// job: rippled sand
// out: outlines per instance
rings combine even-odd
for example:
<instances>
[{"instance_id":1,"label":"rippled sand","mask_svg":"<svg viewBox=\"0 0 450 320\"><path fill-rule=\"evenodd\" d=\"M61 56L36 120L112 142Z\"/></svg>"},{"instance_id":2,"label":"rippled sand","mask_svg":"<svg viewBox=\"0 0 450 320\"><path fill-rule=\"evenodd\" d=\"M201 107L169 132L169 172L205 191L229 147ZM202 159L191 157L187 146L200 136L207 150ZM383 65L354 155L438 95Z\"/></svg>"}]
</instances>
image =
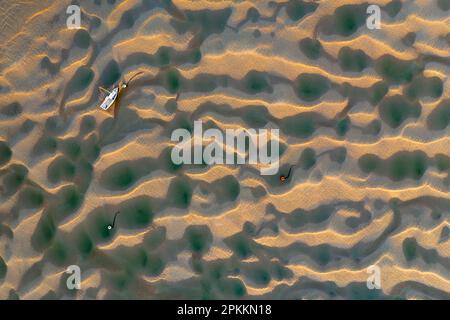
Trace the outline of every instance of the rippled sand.
<instances>
[{"instance_id":1,"label":"rippled sand","mask_svg":"<svg viewBox=\"0 0 450 320\"><path fill-rule=\"evenodd\" d=\"M71 1L0 1L0 299L173 299L260 298L283 299L450 299L450 79L450 0L371 1L382 8L382 30L369 30L365 25L367 3L358 0L322 1L249 1L175 0L81 1L82 29L69 31L66 26L66 9ZM174 165L170 159L172 131L178 128L192 129L195 120L202 120L205 128L280 128L280 173L274 176L261 176L257 165ZM144 71L122 95L113 112L101 112L99 86L109 87L139 71ZM76 264L82 269L81 291L66 289L67 266ZM368 290L366 282L370 265L381 267L381 290ZM114 230L107 230L116 211L120 211ZM279 175L285 175L295 165L288 181L280 184Z\"/></svg>"}]
</instances>

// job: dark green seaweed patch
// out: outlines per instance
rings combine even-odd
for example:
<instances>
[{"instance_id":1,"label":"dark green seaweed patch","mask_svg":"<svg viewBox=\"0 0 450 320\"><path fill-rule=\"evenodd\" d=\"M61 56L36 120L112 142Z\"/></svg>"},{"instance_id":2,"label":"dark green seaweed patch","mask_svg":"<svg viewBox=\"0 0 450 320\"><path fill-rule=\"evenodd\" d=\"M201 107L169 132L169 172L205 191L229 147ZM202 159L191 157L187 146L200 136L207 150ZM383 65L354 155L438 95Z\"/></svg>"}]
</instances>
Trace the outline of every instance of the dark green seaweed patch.
<instances>
[{"instance_id":1,"label":"dark green seaweed patch","mask_svg":"<svg viewBox=\"0 0 450 320\"><path fill-rule=\"evenodd\" d=\"M143 242L145 247L149 250L155 250L165 242L166 238L166 228L164 227L155 227L155 228L148 232L146 234Z\"/></svg>"},{"instance_id":2,"label":"dark green seaweed patch","mask_svg":"<svg viewBox=\"0 0 450 320\"><path fill-rule=\"evenodd\" d=\"M190 82L192 91L201 92L210 92L217 88L216 78L213 76L205 74L202 74L197 76Z\"/></svg>"},{"instance_id":3,"label":"dark green seaweed patch","mask_svg":"<svg viewBox=\"0 0 450 320\"><path fill-rule=\"evenodd\" d=\"M71 214L79 208L83 200L83 196L76 186L70 185L62 188L58 193L59 204L58 207L58 216L62 218L66 217L67 215Z\"/></svg>"},{"instance_id":4,"label":"dark green seaweed patch","mask_svg":"<svg viewBox=\"0 0 450 320\"><path fill-rule=\"evenodd\" d=\"M394 17L399 13L402 7L402 4L401 0L394 0L389 3L383 8L388 14L389 16L393 18Z\"/></svg>"},{"instance_id":5,"label":"dark green seaweed patch","mask_svg":"<svg viewBox=\"0 0 450 320\"><path fill-rule=\"evenodd\" d=\"M9 166L9 171L4 175L3 180L3 184L5 188L5 192L10 195L15 193L18 190L25 180L28 174L28 170L25 166L16 164L13 164Z\"/></svg>"},{"instance_id":6,"label":"dark green seaweed patch","mask_svg":"<svg viewBox=\"0 0 450 320\"><path fill-rule=\"evenodd\" d=\"M133 185L139 179L150 173L156 167L152 159L147 158L143 158L137 160L122 162L113 165L109 167L104 171L100 177L100 183L105 187L110 190L125 190Z\"/></svg>"},{"instance_id":7,"label":"dark green seaweed patch","mask_svg":"<svg viewBox=\"0 0 450 320\"><path fill-rule=\"evenodd\" d=\"M109 87L111 86L120 80L121 76L121 74L118 63L115 60L111 60L106 66L101 74L100 79L101 84L104 86Z\"/></svg>"},{"instance_id":8,"label":"dark green seaweed patch","mask_svg":"<svg viewBox=\"0 0 450 320\"><path fill-rule=\"evenodd\" d=\"M266 92L270 92L273 90L272 89L266 78L265 74L260 72L255 71L251 71L244 77L245 87L246 91L252 94L254 94L259 93L264 91Z\"/></svg>"},{"instance_id":9,"label":"dark green seaweed patch","mask_svg":"<svg viewBox=\"0 0 450 320\"><path fill-rule=\"evenodd\" d=\"M427 168L427 159L426 155L422 152L406 153L401 152L393 156L390 160L391 161L389 175L393 181L398 181L407 178L411 178L417 180L421 178L425 172Z\"/></svg>"},{"instance_id":10,"label":"dark green seaweed patch","mask_svg":"<svg viewBox=\"0 0 450 320\"><path fill-rule=\"evenodd\" d=\"M423 76L416 77L405 89L405 92L410 99L416 99L419 97L425 97L438 98L442 96L443 92L443 83L440 78L436 77L427 78Z\"/></svg>"},{"instance_id":11,"label":"dark green seaweed patch","mask_svg":"<svg viewBox=\"0 0 450 320\"><path fill-rule=\"evenodd\" d=\"M93 250L94 248L94 244L92 240L88 234L83 230L82 230L76 235L75 240L75 244L78 249L81 253L82 254L86 256L90 254Z\"/></svg>"},{"instance_id":12,"label":"dark green seaweed patch","mask_svg":"<svg viewBox=\"0 0 450 320\"><path fill-rule=\"evenodd\" d=\"M145 274L149 275L150 276L157 276L161 274L165 267L165 263L161 256L155 253L149 253L147 256L147 260L145 270Z\"/></svg>"},{"instance_id":13,"label":"dark green seaweed patch","mask_svg":"<svg viewBox=\"0 0 450 320\"><path fill-rule=\"evenodd\" d=\"M49 246L55 235L57 231L57 226L56 226L52 217L50 214L44 214L40 220L32 236L32 242L33 246L36 250L40 251Z\"/></svg>"},{"instance_id":14,"label":"dark green seaweed patch","mask_svg":"<svg viewBox=\"0 0 450 320\"><path fill-rule=\"evenodd\" d=\"M83 116L80 126L80 134L86 134L92 131L96 128L96 118L90 115L85 115L87 116Z\"/></svg>"},{"instance_id":15,"label":"dark green seaweed patch","mask_svg":"<svg viewBox=\"0 0 450 320\"><path fill-rule=\"evenodd\" d=\"M91 38L88 32L84 29L79 29L75 34L74 38L74 42L77 47L84 49L88 48L90 44L91 40Z\"/></svg>"},{"instance_id":16,"label":"dark green seaweed patch","mask_svg":"<svg viewBox=\"0 0 450 320\"><path fill-rule=\"evenodd\" d=\"M7 265L1 256L0 257L0 280L3 280L5 278L7 271Z\"/></svg>"},{"instance_id":17,"label":"dark green seaweed patch","mask_svg":"<svg viewBox=\"0 0 450 320\"><path fill-rule=\"evenodd\" d=\"M345 160L347 155L347 151L345 147L338 147L330 152L330 159L340 164L342 164Z\"/></svg>"},{"instance_id":18,"label":"dark green seaweed patch","mask_svg":"<svg viewBox=\"0 0 450 320\"><path fill-rule=\"evenodd\" d=\"M367 15L365 14L366 6L356 5L345 5L336 9L334 16L335 18L335 29L339 35L346 37L351 35L356 32L358 28L365 24Z\"/></svg>"},{"instance_id":19,"label":"dark green seaweed patch","mask_svg":"<svg viewBox=\"0 0 450 320\"><path fill-rule=\"evenodd\" d=\"M171 69L173 70L169 70L166 74L165 81L165 86L170 93L177 93L180 89L182 85L182 79L181 75L177 69Z\"/></svg>"},{"instance_id":20,"label":"dark green seaweed patch","mask_svg":"<svg viewBox=\"0 0 450 320\"><path fill-rule=\"evenodd\" d=\"M199 33L198 34L200 41L206 38L208 35L216 33L219 34L223 32L230 16L232 12L232 8L225 8L227 9L211 11L213 10L202 10L192 11L188 10L184 11L184 13L187 19L183 19L183 20L175 18L171 19L171 24L179 34L184 34L187 32Z\"/></svg>"},{"instance_id":21,"label":"dark green seaweed patch","mask_svg":"<svg viewBox=\"0 0 450 320\"><path fill-rule=\"evenodd\" d=\"M14 102L0 108L0 114L5 116L8 117L15 117L21 114L22 112L22 105L17 102Z\"/></svg>"},{"instance_id":22,"label":"dark green seaweed patch","mask_svg":"<svg viewBox=\"0 0 450 320\"><path fill-rule=\"evenodd\" d=\"M76 169L75 165L69 160L63 156L59 156L52 161L48 167L47 172L47 176L50 182L54 183L58 183L62 181L71 181L75 177Z\"/></svg>"},{"instance_id":23,"label":"dark green seaweed patch","mask_svg":"<svg viewBox=\"0 0 450 320\"><path fill-rule=\"evenodd\" d=\"M271 280L271 276L270 274L264 267L260 266L257 266L252 269L248 271L248 276L254 283L260 287L264 287L268 285Z\"/></svg>"},{"instance_id":24,"label":"dark green seaweed patch","mask_svg":"<svg viewBox=\"0 0 450 320\"><path fill-rule=\"evenodd\" d=\"M384 55L377 60L375 64L375 71L386 80L392 83L396 84L407 83L412 81L414 76L424 69L414 61L406 61L400 60L390 55Z\"/></svg>"},{"instance_id":25,"label":"dark green seaweed patch","mask_svg":"<svg viewBox=\"0 0 450 320\"><path fill-rule=\"evenodd\" d=\"M237 234L225 240L225 242L230 249L241 259L243 259L247 258L252 255L253 251L249 239L243 235L241 234Z\"/></svg>"},{"instance_id":26,"label":"dark green seaweed patch","mask_svg":"<svg viewBox=\"0 0 450 320\"><path fill-rule=\"evenodd\" d=\"M186 208L190 206L192 195L192 188L190 185L189 181L183 178L175 178L171 183L169 188L168 195L172 200L174 206L180 208Z\"/></svg>"},{"instance_id":27,"label":"dark green seaweed patch","mask_svg":"<svg viewBox=\"0 0 450 320\"><path fill-rule=\"evenodd\" d=\"M135 10L132 9L125 12L124 13L121 18L120 23L121 26L128 29L132 27L133 27L135 21L137 17L135 17Z\"/></svg>"},{"instance_id":28,"label":"dark green seaweed patch","mask_svg":"<svg viewBox=\"0 0 450 320\"><path fill-rule=\"evenodd\" d=\"M350 72L360 72L367 68L371 59L361 50L354 50L348 47L344 47L339 51L338 58L342 70Z\"/></svg>"},{"instance_id":29,"label":"dark green seaweed patch","mask_svg":"<svg viewBox=\"0 0 450 320\"><path fill-rule=\"evenodd\" d=\"M9 162L12 156L12 152L8 145L3 141L0 141L0 167L8 162Z\"/></svg>"},{"instance_id":30,"label":"dark green seaweed patch","mask_svg":"<svg viewBox=\"0 0 450 320\"><path fill-rule=\"evenodd\" d=\"M421 105L418 103L414 103L409 101L402 96L398 95L385 98L381 103L379 107L379 112L380 116L384 122L388 124L392 128L397 128L405 121L409 118L418 118L421 113Z\"/></svg>"},{"instance_id":31,"label":"dark green seaweed patch","mask_svg":"<svg viewBox=\"0 0 450 320\"><path fill-rule=\"evenodd\" d=\"M306 148L302 153L299 162L300 162L300 166L305 170L309 170L310 169L315 165L316 161L316 153L314 149L310 148Z\"/></svg>"},{"instance_id":32,"label":"dark green seaweed patch","mask_svg":"<svg viewBox=\"0 0 450 320\"><path fill-rule=\"evenodd\" d=\"M216 190L216 195L218 203L222 203L230 201L235 201L239 195L240 193L240 185L238 181L233 177L235 176L227 176L222 179L216 182L215 184L221 187Z\"/></svg>"},{"instance_id":33,"label":"dark green seaweed patch","mask_svg":"<svg viewBox=\"0 0 450 320\"><path fill-rule=\"evenodd\" d=\"M282 127L287 134L290 135L301 138L307 138L311 136L315 132L318 121L318 116L314 113L302 113L302 114L286 118L283 122L282 120L283 125Z\"/></svg>"},{"instance_id":34,"label":"dark green seaweed patch","mask_svg":"<svg viewBox=\"0 0 450 320\"><path fill-rule=\"evenodd\" d=\"M142 196L129 200L122 204L118 218L120 221L120 225L127 228L140 228L144 227L148 225L152 222L154 214L152 208L150 200L146 196Z\"/></svg>"},{"instance_id":35,"label":"dark green seaweed patch","mask_svg":"<svg viewBox=\"0 0 450 320\"><path fill-rule=\"evenodd\" d=\"M197 226L188 226L185 231L184 237L187 241L192 251L198 253L204 253L208 251L211 245L213 238L212 234L208 226L204 225Z\"/></svg>"},{"instance_id":36,"label":"dark green seaweed patch","mask_svg":"<svg viewBox=\"0 0 450 320\"><path fill-rule=\"evenodd\" d=\"M305 2L301 0L291 0L287 3L286 8L286 12L290 19L294 21L297 21L301 19L308 14L315 11L317 9L318 5L319 4Z\"/></svg>"},{"instance_id":37,"label":"dark green seaweed patch","mask_svg":"<svg viewBox=\"0 0 450 320\"><path fill-rule=\"evenodd\" d=\"M410 261L417 257L417 240L414 238L411 237L409 238L404 239L403 244L402 242L403 253L407 261Z\"/></svg>"},{"instance_id":38,"label":"dark green seaweed patch","mask_svg":"<svg viewBox=\"0 0 450 320\"><path fill-rule=\"evenodd\" d=\"M44 202L44 196L42 192L43 191L41 191L35 187L24 187L20 194L19 201L20 205L25 207L26 208L38 208L42 206Z\"/></svg>"},{"instance_id":39,"label":"dark green seaweed patch","mask_svg":"<svg viewBox=\"0 0 450 320\"><path fill-rule=\"evenodd\" d=\"M429 129L436 130L444 130L449 125L450 121L450 100L444 100L430 113L427 119L427 126Z\"/></svg>"},{"instance_id":40,"label":"dark green seaweed patch","mask_svg":"<svg viewBox=\"0 0 450 320\"><path fill-rule=\"evenodd\" d=\"M72 78L67 86L69 88L71 88L71 93L73 93L85 90L91 83L94 78L94 74L95 75L93 70L87 66L83 66L79 68L78 69L75 74Z\"/></svg>"},{"instance_id":41,"label":"dark green seaweed patch","mask_svg":"<svg viewBox=\"0 0 450 320\"><path fill-rule=\"evenodd\" d=\"M351 122L349 117L347 115L347 117L340 119L336 122L336 132L338 135L339 136L343 136L347 133L350 128Z\"/></svg>"},{"instance_id":42,"label":"dark green seaweed patch","mask_svg":"<svg viewBox=\"0 0 450 320\"><path fill-rule=\"evenodd\" d=\"M48 153L48 154L52 154L57 151L58 142L56 138L43 135L37 142L34 146L32 152L33 155L42 155Z\"/></svg>"},{"instance_id":43,"label":"dark green seaweed patch","mask_svg":"<svg viewBox=\"0 0 450 320\"><path fill-rule=\"evenodd\" d=\"M296 79L295 84L295 91L298 97L305 101L310 102L317 100L321 97L328 91L330 87L330 83L327 78L320 75L314 74L302 74Z\"/></svg>"},{"instance_id":44,"label":"dark green seaweed patch","mask_svg":"<svg viewBox=\"0 0 450 320\"><path fill-rule=\"evenodd\" d=\"M404 45L410 47L415 43L417 35L413 32L408 32L402 39L402 41Z\"/></svg>"},{"instance_id":45,"label":"dark green seaweed patch","mask_svg":"<svg viewBox=\"0 0 450 320\"><path fill-rule=\"evenodd\" d=\"M70 139L64 140L61 145L61 151L71 159L74 160L81 154L81 149L80 142L77 140L72 138Z\"/></svg>"},{"instance_id":46,"label":"dark green seaweed patch","mask_svg":"<svg viewBox=\"0 0 450 320\"><path fill-rule=\"evenodd\" d=\"M70 260L71 253L68 246L68 241L60 239L59 239L55 241L54 242L48 251L49 258L52 263L57 266L63 266L67 265L69 260Z\"/></svg>"},{"instance_id":47,"label":"dark green seaweed patch","mask_svg":"<svg viewBox=\"0 0 450 320\"><path fill-rule=\"evenodd\" d=\"M394 181L398 181L409 178L411 179L418 180L422 178L428 167L429 160L424 152L420 151L415 151L413 152L400 152L385 160L383 160L372 154L363 155L358 161L359 166L362 171L366 173L371 173L373 172L388 177Z\"/></svg>"},{"instance_id":48,"label":"dark green seaweed patch","mask_svg":"<svg viewBox=\"0 0 450 320\"><path fill-rule=\"evenodd\" d=\"M310 59L315 60L319 58L323 50L321 43L318 40L309 38L303 38L299 43L299 47L303 54Z\"/></svg>"},{"instance_id":49,"label":"dark green seaweed patch","mask_svg":"<svg viewBox=\"0 0 450 320\"><path fill-rule=\"evenodd\" d=\"M243 115L242 116L243 120L252 128L263 128L267 123L270 116L269 112L265 106L247 106Z\"/></svg>"},{"instance_id":50,"label":"dark green seaweed patch","mask_svg":"<svg viewBox=\"0 0 450 320\"><path fill-rule=\"evenodd\" d=\"M438 0L437 2L438 6L441 10L446 11L450 10L450 0Z\"/></svg>"},{"instance_id":51,"label":"dark green seaweed patch","mask_svg":"<svg viewBox=\"0 0 450 320\"><path fill-rule=\"evenodd\" d=\"M438 170L442 172L443 171L448 171L450 168L450 157L446 155L442 154L437 154L434 159L435 160L435 164Z\"/></svg>"},{"instance_id":52,"label":"dark green seaweed patch","mask_svg":"<svg viewBox=\"0 0 450 320\"><path fill-rule=\"evenodd\" d=\"M376 83L370 88L369 92L369 96L371 104L374 105L378 104L385 96L388 92L389 88L385 82L381 81Z\"/></svg>"},{"instance_id":53,"label":"dark green seaweed patch","mask_svg":"<svg viewBox=\"0 0 450 320\"><path fill-rule=\"evenodd\" d=\"M366 154L359 158L358 163L359 166L362 171L366 173L370 173L376 170L380 165L380 160L376 155L370 154Z\"/></svg>"}]
</instances>

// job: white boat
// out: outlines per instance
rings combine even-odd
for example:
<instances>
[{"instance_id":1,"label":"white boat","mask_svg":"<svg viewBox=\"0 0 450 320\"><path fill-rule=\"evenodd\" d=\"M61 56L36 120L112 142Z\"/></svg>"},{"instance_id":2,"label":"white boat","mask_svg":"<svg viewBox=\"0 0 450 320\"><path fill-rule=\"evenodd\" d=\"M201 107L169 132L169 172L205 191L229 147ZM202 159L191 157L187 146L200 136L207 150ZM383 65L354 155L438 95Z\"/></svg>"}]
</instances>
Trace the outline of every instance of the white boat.
<instances>
[{"instance_id":1,"label":"white boat","mask_svg":"<svg viewBox=\"0 0 450 320\"><path fill-rule=\"evenodd\" d=\"M118 95L119 89L118 87L115 87L111 92L107 91L108 95L105 98L100 106L103 110L108 110L115 101L116 100Z\"/></svg>"},{"instance_id":2,"label":"white boat","mask_svg":"<svg viewBox=\"0 0 450 320\"><path fill-rule=\"evenodd\" d=\"M111 92L107 90L102 87L99 87L100 90L107 94L100 106L100 108L104 110L108 110L116 100L118 96L119 92L119 86L116 87L115 86ZM120 86L121 89L125 89L131 81L132 79L138 75L143 73L144 72L139 72L134 75L127 81L124 81Z\"/></svg>"}]
</instances>

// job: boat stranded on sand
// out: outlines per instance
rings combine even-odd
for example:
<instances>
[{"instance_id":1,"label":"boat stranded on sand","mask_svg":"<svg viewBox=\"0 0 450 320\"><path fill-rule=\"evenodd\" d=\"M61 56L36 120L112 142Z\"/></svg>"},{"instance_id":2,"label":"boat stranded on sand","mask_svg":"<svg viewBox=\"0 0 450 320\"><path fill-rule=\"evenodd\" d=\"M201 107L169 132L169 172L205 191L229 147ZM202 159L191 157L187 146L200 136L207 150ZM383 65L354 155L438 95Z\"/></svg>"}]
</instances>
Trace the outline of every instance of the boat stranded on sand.
<instances>
[{"instance_id":1,"label":"boat stranded on sand","mask_svg":"<svg viewBox=\"0 0 450 320\"><path fill-rule=\"evenodd\" d=\"M101 87L99 89L108 94L105 98L100 106L103 110L108 110L110 106L114 103L118 95L119 89L120 88L116 87L110 92L107 90Z\"/></svg>"},{"instance_id":2,"label":"boat stranded on sand","mask_svg":"<svg viewBox=\"0 0 450 320\"><path fill-rule=\"evenodd\" d=\"M107 94L100 106L100 108L106 111L107 110L112 106L117 99L119 95L119 93L121 93L123 89L127 88L132 79L138 75L143 73L144 72L139 72L135 74L127 81L125 81L119 86L117 86L112 89L112 91L109 91L102 87L98 88L103 92Z\"/></svg>"}]
</instances>

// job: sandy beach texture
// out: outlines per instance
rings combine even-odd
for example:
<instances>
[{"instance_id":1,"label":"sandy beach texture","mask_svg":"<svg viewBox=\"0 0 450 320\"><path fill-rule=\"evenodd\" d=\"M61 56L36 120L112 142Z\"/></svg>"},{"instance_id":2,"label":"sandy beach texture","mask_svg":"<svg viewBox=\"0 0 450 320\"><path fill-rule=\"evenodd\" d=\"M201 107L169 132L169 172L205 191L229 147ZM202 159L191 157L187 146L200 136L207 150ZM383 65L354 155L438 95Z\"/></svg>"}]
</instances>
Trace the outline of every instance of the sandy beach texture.
<instances>
[{"instance_id":1,"label":"sandy beach texture","mask_svg":"<svg viewBox=\"0 0 450 320\"><path fill-rule=\"evenodd\" d=\"M0 299L402 299L450 299L450 0L335 0L312 1L268 0L159 0L62 0L18 1L0 0ZM268 128L280 130L280 172L275 176L262 176L257 165L175 165L171 160L171 133L178 128L192 129L195 120L202 120L205 129ZM112 112L102 112L100 86L109 88L140 71L144 72L126 89ZM371 3L381 7L381 30L368 30L366 8ZM66 9L71 4L81 6L81 29L68 29ZM66 284L70 264L81 268L81 290L69 290ZM366 286L368 266L380 267L381 289L371 290ZM279 178L294 164L290 177L282 184ZM114 229L107 228L119 210Z\"/></svg>"}]
</instances>

